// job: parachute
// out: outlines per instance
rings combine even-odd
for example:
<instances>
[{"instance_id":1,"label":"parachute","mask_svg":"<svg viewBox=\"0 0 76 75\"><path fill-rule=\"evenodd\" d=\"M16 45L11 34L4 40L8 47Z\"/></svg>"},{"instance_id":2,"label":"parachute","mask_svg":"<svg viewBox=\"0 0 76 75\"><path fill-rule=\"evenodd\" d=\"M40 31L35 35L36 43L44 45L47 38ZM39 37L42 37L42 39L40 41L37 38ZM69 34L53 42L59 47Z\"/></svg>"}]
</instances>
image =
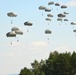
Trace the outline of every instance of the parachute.
<instances>
[{"instance_id":1,"label":"parachute","mask_svg":"<svg viewBox=\"0 0 76 75\"><path fill-rule=\"evenodd\" d=\"M50 12L52 10L48 8L45 9L46 12Z\"/></svg>"},{"instance_id":2,"label":"parachute","mask_svg":"<svg viewBox=\"0 0 76 75\"><path fill-rule=\"evenodd\" d=\"M53 5L55 3L52 1L47 3L49 4L47 5Z\"/></svg>"},{"instance_id":3,"label":"parachute","mask_svg":"<svg viewBox=\"0 0 76 75\"><path fill-rule=\"evenodd\" d=\"M9 37L16 37L16 33L13 31L6 33L6 36ZM12 46L12 41L11 44Z\"/></svg>"},{"instance_id":4,"label":"parachute","mask_svg":"<svg viewBox=\"0 0 76 75\"><path fill-rule=\"evenodd\" d=\"M16 33L13 31L9 32L5 35L8 37L16 37Z\"/></svg>"},{"instance_id":5,"label":"parachute","mask_svg":"<svg viewBox=\"0 0 76 75\"><path fill-rule=\"evenodd\" d=\"M53 32L51 30L47 29L45 30L45 34L51 34ZM49 37L47 37L48 42L49 41ZM49 45L49 42L48 43Z\"/></svg>"},{"instance_id":6,"label":"parachute","mask_svg":"<svg viewBox=\"0 0 76 75\"><path fill-rule=\"evenodd\" d=\"M57 15L59 16L57 17L62 17L62 18L67 16L61 13Z\"/></svg>"},{"instance_id":7,"label":"parachute","mask_svg":"<svg viewBox=\"0 0 76 75\"><path fill-rule=\"evenodd\" d=\"M8 15L6 16L11 17L17 17L17 14L14 12L10 12L6 14ZM13 22L13 20L11 20L11 25Z\"/></svg>"},{"instance_id":8,"label":"parachute","mask_svg":"<svg viewBox=\"0 0 76 75\"><path fill-rule=\"evenodd\" d=\"M23 25L28 26L32 26L34 24L28 21L27 21L23 23L25 24ZM29 32L29 30L26 31Z\"/></svg>"},{"instance_id":9,"label":"parachute","mask_svg":"<svg viewBox=\"0 0 76 75\"><path fill-rule=\"evenodd\" d=\"M62 5L61 8L67 8L67 6L66 5Z\"/></svg>"},{"instance_id":10,"label":"parachute","mask_svg":"<svg viewBox=\"0 0 76 75\"><path fill-rule=\"evenodd\" d=\"M53 17L53 15L51 14L47 14L48 17Z\"/></svg>"},{"instance_id":11,"label":"parachute","mask_svg":"<svg viewBox=\"0 0 76 75\"><path fill-rule=\"evenodd\" d=\"M19 28L18 27L14 27L10 30L13 31L19 30Z\"/></svg>"},{"instance_id":12,"label":"parachute","mask_svg":"<svg viewBox=\"0 0 76 75\"><path fill-rule=\"evenodd\" d=\"M60 6L60 4L59 3L55 3L55 6Z\"/></svg>"},{"instance_id":13,"label":"parachute","mask_svg":"<svg viewBox=\"0 0 76 75\"><path fill-rule=\"evenodd\" d=\"M51 34L53 32L51 30L47 29L46 31L45 29L45 34Z\"/></svg>"},{"instance_id":14,"label":"parachute","mask_svg":"<svg viewBox=\"0 0 76 75\"><path fill-rule=\"evenodd\" d=\"M39 6L39 10L45 10L47 8L44 6Z\"/></svg>"}]
</instances>

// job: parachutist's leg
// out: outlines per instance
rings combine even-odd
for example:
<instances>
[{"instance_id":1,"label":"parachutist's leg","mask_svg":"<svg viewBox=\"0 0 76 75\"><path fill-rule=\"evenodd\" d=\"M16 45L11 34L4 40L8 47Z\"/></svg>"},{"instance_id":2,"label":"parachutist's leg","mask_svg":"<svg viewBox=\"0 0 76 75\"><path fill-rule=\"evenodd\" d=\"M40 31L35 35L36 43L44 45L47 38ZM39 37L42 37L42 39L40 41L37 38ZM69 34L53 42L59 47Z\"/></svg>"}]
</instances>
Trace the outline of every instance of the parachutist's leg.
<instances>
[{"instance_id":1,"label":"parachutist's leg","mask_svg":"<svg viewBox=\"0 0 76 75\"><path fill-rule=\"evenodd\" d=\"M43 14L42 15L43 17Z\"/></svg>"}]
</instances>

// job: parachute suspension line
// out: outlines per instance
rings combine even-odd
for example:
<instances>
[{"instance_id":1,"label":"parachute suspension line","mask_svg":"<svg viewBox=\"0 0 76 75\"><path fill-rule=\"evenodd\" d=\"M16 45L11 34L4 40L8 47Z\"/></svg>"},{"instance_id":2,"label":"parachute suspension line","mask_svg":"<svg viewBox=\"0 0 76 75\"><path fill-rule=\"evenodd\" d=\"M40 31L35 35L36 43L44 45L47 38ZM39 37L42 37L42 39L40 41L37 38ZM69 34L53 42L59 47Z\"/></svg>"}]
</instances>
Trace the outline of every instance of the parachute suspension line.
<instances>
[{"instance_id":1,"label":"parachute suspension line","mask_svg":"<svg viewBox=\"0 0 76 75\"><path fill-rule=\"evenodd\" d=\"M11 20L11 24L13 24L13 20Z\"/></svg>"},{"instance_id":2,"label":"parachute suspension line","mask_svg":"<svg viewBox=\"0 0 76 75\"><path fill-rule=\"evenodd\" d=\"M47 44L49 44L49 37L47 37L47 42L48 40Z\"/></svg>"}]
</instances>

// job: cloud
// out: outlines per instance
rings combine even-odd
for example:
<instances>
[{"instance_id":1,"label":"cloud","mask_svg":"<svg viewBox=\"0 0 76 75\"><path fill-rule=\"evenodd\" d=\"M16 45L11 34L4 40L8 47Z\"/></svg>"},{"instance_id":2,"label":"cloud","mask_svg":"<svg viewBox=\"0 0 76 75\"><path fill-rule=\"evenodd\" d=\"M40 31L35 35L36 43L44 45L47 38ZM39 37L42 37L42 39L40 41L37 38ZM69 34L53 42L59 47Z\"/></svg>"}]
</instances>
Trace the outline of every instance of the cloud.
<instances>
[{"instance_id":1,"label":"cloud","mask_svg":"<svg viewBox=\"0 0 76 75\"><path fill-rule=\"evenodd\" d=\"M71 48L68 46L63 45L63 46L55 48L54 50L60 52L58 53L69 52L73 52Z\"/></svg>"},{"instance_id":2,"label":"cloud","mask_svg":"<svg viewBox=\"0 0 76 75\"><path fill-rule=\"evenodd\" d=\"M75 6L76 6L76 0L72 0L67 3L65 4L68 6L72 6L70 7Z\"/></svg>"},{"instance_id":3,"label":"cloud","mask_svg":"<svg viewBox=\"0 0 76 75\"><path fill-rule=\"evenodd\" d=\"M47 46L47 43L45 42L40 41L36 42L31 43L35 46L39 46L42 47L40 46L44 47L42 46Z\"/></svg>"}]
</instances>

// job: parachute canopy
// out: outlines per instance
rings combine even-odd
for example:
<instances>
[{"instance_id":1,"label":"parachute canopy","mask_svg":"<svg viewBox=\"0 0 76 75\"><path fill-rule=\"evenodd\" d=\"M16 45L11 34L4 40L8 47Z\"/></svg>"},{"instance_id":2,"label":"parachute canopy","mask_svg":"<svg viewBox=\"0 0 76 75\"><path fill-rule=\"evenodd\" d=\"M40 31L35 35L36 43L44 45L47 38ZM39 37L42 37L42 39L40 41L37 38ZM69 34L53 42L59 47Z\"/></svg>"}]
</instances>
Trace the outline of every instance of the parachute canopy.
<instances>
[{"instance_id":1,"label":"parachute canopy","mask_svg":"<svg viewBox=\"0 0 76 75\"><path fill-rule=\"evenodd\" d=\"M39 6L39 10L45 10L47 8L44 6Z\"/></svg>"},{"instance_id":2,"label":"parachute canopy","mask_svg":"<svg viewBox=\"0 0 76 75\"><path fill-rule=\"evenodd\" d=\"M68 14L70 13L64 12L62 13L67 14Z\"/></svg>"},{"instance_id":3,"label":"parachute canopy","mask_svg":"<svg viewBox=\"0 0 76 75\"><path fill-rule=\"evenodd\" d=\"M10 12L6 14L10 17L17 17L17 14L13 12Z\"/></svg>"},{"instance_id":4,"label":"parachute canopy","mask_svg":"<svg viewBox=\"0 0 76 75\"><path fill-rule=\"evenodd\" d=\"M62 21L62 18L57 18L57 21Z\"/></svg>"},{"instance_id":5,"label":"parachute canopy","mask_svg":"<svg viewBox=\"0 0 76 75\"><path fill-rule=\"evenodd\" d=\"M9 32L5 35L8 37L16 37L16 33L13 31Z\"/></svg>"},{"instance_id":6,"label":"parachute canopy","mask_svg":"<svg viewBox=\"0 0 76 75\"><path fill-rule=\"evenodd\" d=\"M52 10L48 8L45 9L46 12L50 12Z\"/></svg>"},{"instance_id":7,"label":"parachute canopy","mask_svg":"<svg viewBox=\"0 0 76 75\"><path fill-rule=\"evenodd\" d=\"M67 16L61 13L57 15L59 16L57 17L64 17Z\"/></svg>"},{"instance_id":8,"label":"parachute canopy","mask_svg":"<svg viewBox=\"0 0 76 75\"><path fill-rule=\"evenodd\" d=\"M47 5L51 5L55 3L52 1L47 3L49 4Z\"/></svg>"},{"instance_id":9,"label":"parachute canopy","mask_svg":"<svg viewBox=\"0 0 76 75\"><path fill-rule=\"evenodd\" d=\"M74 29L73 32L76 32L76 29Z\"/></svg>"},{"instance_id":10,"label":"parachute canopy","mask_svg":"<svg viewBox=\"0 0 76 75\"><path fill-rule=\"evenodd\" d=\"M71 22L71 25L76 25L76 22Z\"/></svg>"},{"instance_id":11,"label":"parachute canopy","mask_svg":"<svg viewBox=\"0 0 76 75\"><path fill-rule=\"evenodd\" d=\"M61 8L67 8L67 6L66 5L62 5Z\"/></svg>"},{"instance_id":12,"label":"parachute canopy","mask_svg":"<svg viewBox=\"0 0 76 75\"><path fill-rule=\"evenodd\" d=\"M14 27L10 30L13 31L19 30L19 28L18 27Z\"/></svg>"},{"instance_id":13,"label":"parachute canopy","mask_svg":"<svg viewBox=\"0 0 76 75\"><path fill-rule=\"evenodd\" d=\"M64 19L64 21L68 21L68 19Z\"/></svg>"},{"instance_id":14,"label":"parachute canopy","mask_svg":"<svg viewBox=\"0 0 76 75\"><path fill-rule=\"evenodd\" d=\"M20 30L15 30L15 33L21 35L23 35L23 32Z\"/></svg>"},{"instance_id":15,"label":"parachute canopy","mask_svg":"<svg viewBox=\"0 0 76 75\"><path fill-rule=\"evenodd\" d=\"M60 6L60 4L59 3L55 3L55 6Z\"/></svg>"},{"instance_id":16,"label":"parachute canopy","mask_svg":"<svg viewBox=\"0 0 76 75\"><path fill-rule=\"evenodd\" d=\"M46 31L45 29L45 34L51 34L53 32L51 30L47 29Z\"/></svg>"},{"instance_id":17,"label":"parachute canopy","mask_svg":"<svg viewBox=\"0 0 76 75\"><path fill-rule=\"evenodd\" d=\"M47 14L48 17L53 17L53 15L51 14Z\"/></svg>"},{"instance_id":18,"label":"parachute canopy","mask_svg":"<svg viewBox=\"0 0 76 75\"><path fill-rule=\"evenodd\" d=\"M47 21L51 21L51 19L49 18L44 19Z\"/></svg>"},{"instance_id":19,"label":"parachute canopy","mask_svg":"<svg viewBox=\"0 0 76 75\"><path fill-rule=\"evenodd\" d=\"M28 21L27 21L23 23L25 24L24 25L28 26L32 26L34 24Z\"/></svg>"}]
</instances>

